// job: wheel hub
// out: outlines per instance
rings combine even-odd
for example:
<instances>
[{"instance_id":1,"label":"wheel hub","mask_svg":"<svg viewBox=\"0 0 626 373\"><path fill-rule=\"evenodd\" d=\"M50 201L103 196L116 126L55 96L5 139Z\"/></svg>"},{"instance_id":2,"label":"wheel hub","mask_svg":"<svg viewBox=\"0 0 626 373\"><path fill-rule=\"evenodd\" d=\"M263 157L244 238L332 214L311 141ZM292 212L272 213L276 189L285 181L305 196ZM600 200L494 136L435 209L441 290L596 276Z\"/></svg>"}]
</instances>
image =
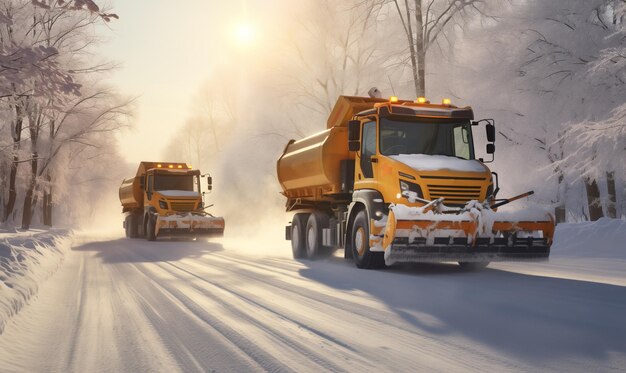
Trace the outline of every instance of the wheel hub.
<instances>
[{"instance_id":1,"label":"wheel hub","mask_svg":"<svg viewBox=\"0 0 626 373\"><path fill-rule=\"evenodd\" d=\"M307 240L308 244L307 247L307 251L311 254L315 246L316 237L315 236L315 232L313 228L314 227L310 227L307 232Z\"/></svg>"},{"instance_id":2,"label":"wheel hub","mask_svg":"<svg viewBox=\"0 0 626 373\"><path fill-rule=\"evenodd\" d=\"M355 247L360 257L364 254L365 250L365 231L362 227L358 227L358 228L355 234Z\"/></svg>"}]
</instances>

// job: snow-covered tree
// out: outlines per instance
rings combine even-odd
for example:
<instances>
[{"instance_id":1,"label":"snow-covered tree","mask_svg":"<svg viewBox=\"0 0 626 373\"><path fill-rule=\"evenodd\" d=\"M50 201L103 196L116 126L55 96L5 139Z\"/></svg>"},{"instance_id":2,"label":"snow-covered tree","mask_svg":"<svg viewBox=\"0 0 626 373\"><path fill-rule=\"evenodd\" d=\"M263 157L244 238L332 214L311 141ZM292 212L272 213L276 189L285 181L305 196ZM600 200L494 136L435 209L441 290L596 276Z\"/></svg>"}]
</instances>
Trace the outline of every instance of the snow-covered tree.
<instances>
[{"instance_id":1,"label":"snow-covered tree","mask_svg":"<svg viewBox=\"0 0 626 373\"><path fill-rule=\"evenodd\" d=\"M0 139L0 170L2 174L1 219L6 224L16 220L21 212L22 228L29 228L38 202L42 201L44 223L51 225L51 203L60 201L61 193L52 194L53 185L57 191L65 190L62 183L69 171L72 160L82 159L84 166L99 160L95 154L86 159L76 156L87 148L99 149L99 153L106 153L110 150L100 148L111 133L124 124L123 119L129 113L128 101L120 98L110 90L101 88L94 74L101 74L110 69L110 64L95 61L93 54L97 39L94 26L103 19L107 21L115 15L99 12L95 3L82 1L64 2L60 1L36 2L23 1L2 1L0 23L0 60L9 61L0 72L1 89L0 108L5 119L0 125L0 133L11 135ZM19 195L24 198L21 211L15 209ZM29 165L25 169L19 165Z\"/></svg>"},{"instance_id":2,"label":"snow-covered tree","mask_svg":"<svg viewBox=\"0 0 626 373\"><path fill-rule=\"evenodd\" d=\"M360 1L340 2L324 0L305 2L294 18L295 26L284 41L284 49L290 51L282 57L282 71L286 72L287 81L278 87L284 92L284 100L288 105L300 109L292 113L292 117L312 117L318 124L324 124L339 95L364 95L372 86L377 85L382 89L380 82L386 84L385 59L379 50L390 30L379 24L381 6ZM308 126L300 119L292 119L292 127L301 136L309 134L311 130L322 129L320 125L314 127Z\"/></svg>"},{"instance_id":3,"label":"snow-covered tree","mask_svg":"<svg viewBox=\"0 0 626 373\"><path fill-rule=\"evenodd\" d=\"M406 41L404 53L394 56L402 64L409 60L411 69L411 77L416 96L426 96L426 80L427 54L437 46L440 50L446 43L448 44L455 38L450 36L470 24L475 17L481 17L494 18L488 14L487 6L488 0L381 0L374 0L370 6L377 7L384 5L393 7L400 22Z\"/></svg>"},{"instance_id":4,"label":"snow-covered tree","mask_svg":"<svg viewBox=\"0 0 626 373\"><path fill-rule=\"evenodd\" d=\"M603 175L609 170L590 172L580 167L570 168L562 162L565 158L572 160L570 143L579 135L569 135L572 123L593 123L606 121L613 110L626 100L622 62L619 56L623 47L623 1L600 0L549 1L523 0L503 7L497 17L500 21L482 30L476 30L469 35L469 40L477 40L461 46L458 60L463 59L466 66L461 69L466 78L462 97L486 97L478 100L480 109L494 113L498 120L499 138L516 157L524 157L524 164L534 168L535 184L542 185L538 198L563 208L568 200L570 213L579 217L583 206L579 206L584 187L589 189L594 179L575 177L570 174ZM509 163L514 160L506 155L500 160ZM597 195L589 198L596 201Z\"/></svg>"}]
</instances>

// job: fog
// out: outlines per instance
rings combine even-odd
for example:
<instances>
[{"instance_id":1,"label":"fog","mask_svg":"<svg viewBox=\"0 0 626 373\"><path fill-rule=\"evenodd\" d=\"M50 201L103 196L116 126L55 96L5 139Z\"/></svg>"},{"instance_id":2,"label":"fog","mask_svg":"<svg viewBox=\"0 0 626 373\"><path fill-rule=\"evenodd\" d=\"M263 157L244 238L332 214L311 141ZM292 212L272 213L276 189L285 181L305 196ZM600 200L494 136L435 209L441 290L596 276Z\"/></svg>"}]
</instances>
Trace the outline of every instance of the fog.
<instances>
[{"instance_id":1,"label":"fog","mask_svg":"<svg viewBox=\"0 0 626 373\"><path fill-rule=\"evenodd\" d=\"M126 94L138 96L133 126L118 135L120 154L128 178L141 160L186 162L213 176L214 190L205 197L212 213L226 217L226 239L288 249L284 241L284 227L290 220L275 172L276 162L288 140L309 135L325 128L327 115L339 94L366 96L369 88L376 86L387 96L411 99L415 96L404 34L393 7L381 7L365 26L360 6L368 2L297 1L276 0L257 2L217 2L193 1L183 7L161 4L148 7L137 4L115 3L114 8L121 18L102 31L110 39L101 51L122 65L111 78ZM567 200L573 211L584 211L582 178L574 175L566 196L557 181L551 159L544 149L555 143L559 125L583 119L585 114L576 109L584 86L571 79L552 88L552 95L540 90L538 69L527 69L528 78L519 77L520 66L527 66L524 46L534 44L528 33L507 31L508 19L517 31L536 26L542 12L559 10L538 8L531 0L503 4L494 0L485 8L498 17L465 14L427 53L426 96L435 103L448 96L458 106L472 105L477 118L494 118L499 132L496 161L489 166L500 174L501 198L535 190L533 198L516 202L512 209L537 204L552 208L559 200ZM101 190L100 207L85 220L96 226L110 225L121 231L121 207L114 208L120 178ZM620 100L613 97L603 103L601 98L590 103L596 113ZM477 133L476 156L485 158L482 128ZM622 203L623 183L618 171L618 204ZM570 219L582 219L586 213L573 212ZM503 46L510 49L505 55Z\"/></svg>"}]
</instances>

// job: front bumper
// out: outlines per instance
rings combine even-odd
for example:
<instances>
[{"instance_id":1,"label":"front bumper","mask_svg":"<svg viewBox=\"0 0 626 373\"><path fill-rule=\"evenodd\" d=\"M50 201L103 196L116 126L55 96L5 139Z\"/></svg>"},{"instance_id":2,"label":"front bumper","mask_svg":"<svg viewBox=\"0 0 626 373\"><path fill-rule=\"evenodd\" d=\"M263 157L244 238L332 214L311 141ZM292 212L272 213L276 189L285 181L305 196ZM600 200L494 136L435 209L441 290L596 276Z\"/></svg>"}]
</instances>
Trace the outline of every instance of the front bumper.
<instances>
[{"instance_id":1,"label":"front bumper","mask_svg":"<svg viewBox=\"0 0 626 373\"><path fill-rule=\"evenodd\" d=\"M388 265L397 262L439 262L448 261L471 262L529 260L546 260L549 256L555 227L553 217L543 210L537 211L528 210L515 212L496 212L477 203L473 203L457 213L441 213L400 205L391 206L388 218L384 224L370 224L375 238L370 250L375 251L384 251L385 261Z\"/></svg>"},{"instance_id":2,"label":"front bumper","mask_svg":"<svg viewBox=\"0 0 626 373\"><path fill-rule=\"evenodd\" d=\"M396 238L386 253L386 258L391 262L437 262L454 261L469 262L535 260L539 261L548 259L550 252L550 247L546 239L529 237L525 238L512 237L508 238L501 237L497 238L477 238L474 246L467 243L467 238L435 238L433 244L428 244L426 238L414 238L410 244L408 238Z\"/></svg>"},{"instance_id":3,"label":"front bumper","mask_svg":"<svg viewBox=\"0 0 626 373\"><path fill-rule=\"evenodd\" d=\"M225 220L221 217L216 217L209 214L204 215L188 213L187 214L163 216L157 217L155 233L157 237L222 237L225 229Z\"/></svg>"}]
</instances>

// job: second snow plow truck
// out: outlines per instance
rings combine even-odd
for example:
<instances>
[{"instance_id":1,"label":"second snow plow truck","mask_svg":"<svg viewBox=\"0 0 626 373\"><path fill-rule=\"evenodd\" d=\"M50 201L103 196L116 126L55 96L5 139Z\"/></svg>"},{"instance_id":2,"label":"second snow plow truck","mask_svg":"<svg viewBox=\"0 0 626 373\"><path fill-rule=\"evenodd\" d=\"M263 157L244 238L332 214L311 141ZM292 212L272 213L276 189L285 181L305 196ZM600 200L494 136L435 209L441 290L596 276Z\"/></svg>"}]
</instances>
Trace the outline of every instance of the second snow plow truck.
<instances>
[{"instance_id":1,"label":"second snow plow truck","mask_svg":"<svg viewBox=\"0 0 626 373\"><path fill-rule=\"evenodd\" d=\"M492 260L548 259L555 226L552 215L542 210L509 212L497 211L499 207L533 192L507 199L495 199L499 189L497 174L489 170L482 159L475 159L472 127L486 123L488 155L495 152L495 128L492 120L475 121L471 107L456 107L446 100L441 104L431 104L422 96L417 101L340 96L328 120L326 130L298 141L290 140L277 163L278 179L287 198L286 211L295 212L290 225L286 227L286 238L290 240L294 257L313 259L338 247L345 249L344 256L353 259L358 268L379 268L397 262L433 262L456 261L462 266L475 269L485 267Z\"/></svg>"},{"instance_id":2,"label":"second snow plow truck","mask_svg":"<svg viewBox=\"0 0 626 373\"><path fill-rule=\"evenodd\" d=\"M193 169L185 163L157 162L144 162L140 163L135 177L123 180L122 184L119 189L119 196L125 216L123 225L128 238L145 237L148 241L153 241L160 237L187 237L191 238L223 236L225 224L223 217L216 217L205 211L209 206L204 206L200 186L200 171ZM208 189L212 189L212 180L210 175L207 179Z\"/></svg>"}]
</instances>

